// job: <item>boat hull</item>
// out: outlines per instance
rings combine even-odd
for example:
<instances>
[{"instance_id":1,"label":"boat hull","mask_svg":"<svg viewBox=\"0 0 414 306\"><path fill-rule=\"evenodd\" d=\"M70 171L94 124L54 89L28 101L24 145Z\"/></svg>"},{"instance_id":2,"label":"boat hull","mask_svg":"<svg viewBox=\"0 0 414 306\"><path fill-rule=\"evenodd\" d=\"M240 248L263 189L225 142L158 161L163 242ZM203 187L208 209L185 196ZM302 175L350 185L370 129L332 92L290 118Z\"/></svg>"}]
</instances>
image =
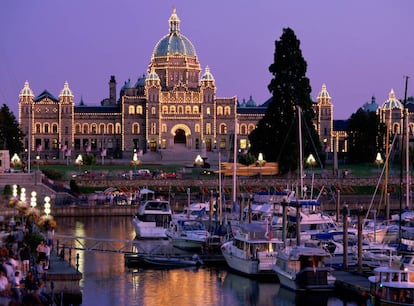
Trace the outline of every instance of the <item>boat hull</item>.
<instances>
[{"instance_id":1,"label":"boat hull","mask_svg":"<svg viewBox=\"0 0 414 306\"><path fill-rule=\"evenodd\" d=\"M136 218L133 218L133 223L135 231L137 238L159 239L166 239L167 237L165 232L166 228L162 226L157 226L155 222L143 222Z\"/></svg>"}]
</instances>

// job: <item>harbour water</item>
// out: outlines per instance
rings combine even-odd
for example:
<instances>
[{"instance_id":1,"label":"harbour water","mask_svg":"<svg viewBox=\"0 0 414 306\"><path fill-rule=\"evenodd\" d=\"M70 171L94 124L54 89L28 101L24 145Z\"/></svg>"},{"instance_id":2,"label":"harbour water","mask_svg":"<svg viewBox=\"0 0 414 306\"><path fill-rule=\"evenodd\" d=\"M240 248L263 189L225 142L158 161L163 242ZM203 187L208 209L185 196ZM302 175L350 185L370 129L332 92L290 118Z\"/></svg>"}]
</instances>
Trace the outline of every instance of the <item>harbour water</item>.
<instances>
[{"instance_id":1,"label":"harbour water","mask_svg":"<svg viewBox=\"0 0 414 306\"><path fill-rule=\"evenodd\" d=\"M217 306L284 305L297 305L362 306L366 304L353 300L347 300L344 296L308 295L298 296L274 283L261 283L229 272L224 268L201 268L160 270L148 270L128 269L124 264L124 256L120 254L112 254L87 251L76 251L79 255L79 270L84 274L81 283L83 295L83 305L116 306L114 305L165 306L172 305L189 306L206 305ZM57 234L110 239L134 239L135 235L131 220L132 217L110 217L58 218ZM159 242L151 241L155 245Z\"/></svg>"}]
</instances>

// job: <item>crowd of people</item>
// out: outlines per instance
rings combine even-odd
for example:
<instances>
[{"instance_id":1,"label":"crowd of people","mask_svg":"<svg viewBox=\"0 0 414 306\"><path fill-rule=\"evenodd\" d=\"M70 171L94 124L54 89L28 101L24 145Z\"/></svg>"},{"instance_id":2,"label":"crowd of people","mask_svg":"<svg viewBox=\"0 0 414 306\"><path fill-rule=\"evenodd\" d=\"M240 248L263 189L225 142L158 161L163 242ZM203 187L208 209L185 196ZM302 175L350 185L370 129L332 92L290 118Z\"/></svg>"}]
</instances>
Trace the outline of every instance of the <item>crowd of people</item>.
<instances>
[{"instance_id":1,"label":"crowd of people","mask_svg":"<svg viewBox=\"0 0 414 306\"><path fill-rule=\"evenodd\" d=\"M43 238L34 250L26 242L26 238L29 233L24 226L16 225L3 232L2 238L0 242L0 306L41 305L51 305L51 300L49 295L46 290L45 284L47 277L47 271L49 268L49 260L52 248L52 240L49 233L42 235Z\"/></svg>"}]
</instances>

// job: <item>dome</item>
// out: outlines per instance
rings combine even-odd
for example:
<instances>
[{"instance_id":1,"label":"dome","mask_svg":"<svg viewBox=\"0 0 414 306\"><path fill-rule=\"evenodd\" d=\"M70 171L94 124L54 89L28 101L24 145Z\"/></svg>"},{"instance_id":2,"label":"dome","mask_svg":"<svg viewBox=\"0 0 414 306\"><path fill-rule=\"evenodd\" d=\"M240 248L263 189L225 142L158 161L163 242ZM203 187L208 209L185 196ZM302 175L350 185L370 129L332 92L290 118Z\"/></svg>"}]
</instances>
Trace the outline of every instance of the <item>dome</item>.
<instances>
[{"instance_id":1,"label":"dome","mask_svg":"<svg viewBox=\"0 0 414 306\"><path fill-rule=\"evenodd\" d=\"M250 96L248 101L246 103L246 107L255 107L256 105L255 101L253 100L252 96Z\"/></svg>"},{"instance_id":2,"label":"dome","mask_svg":"<svg viewBox=\"0 0 414 306\"><path fill-rule=\"evenodd\" d=\"M386 110L391 110L395 108L403 109L403 106L401 102L397 99L396 99L394 90L392 88L389 94L389 99L385 101L382 107Z\"/></svg>"},{"instance_id":3,"label":"dome","mask_svg":"<svg viewBox=\"0 0 414 306\"><path fill-rule=\"evenodd\" d=\"M154 67L152 67L150 72L147 77L146 80L158 80L158 81L160 80L158 75L155 71Z\"/></svg>"},{"instance_id":4,"label":"dome","mask_svg":"<svg viewBox=\"0 0 414 306\"><path fill-rule=\"evenodd\" d=\"M19 95L20 97L25 96L34 97L34 95L29 85L29 83L27 80L24 85L24 88L20 91L20 95Z\"/></svg>"},{"instance_id":5,"label":"dome","mask_svg":"<svg viewBox=\"0 0 414 306\"><path fill-rule=\"evenodd\" d=\"M209 67L207 66L205 70L205 72L202 77L202 80L209 81L214 81L214 78L210 71Z\"/></svg>"},{"instance_id":6,"label":"dome","mask_svg":"<svg viewBox=\"0 0 414 306\"><path fill-rule=\"evenodd\" d=\"M135 88L139 87L143 87L145 86L145 82L146 78L145 75L141 75L143 76L139 77L137 81L134 86Z\"/></svg>"},{"instance_id":7,"label":"dome","mask_svg":"<svg viewBox=\"0 0 414 306\"><path fill-rule=\"evenodd\" d=\"M64 88L62 89L60 93L60 97L73 97L73 95L70 89L67 80L64 84Z\"/></svg>"},{"instance_id":8,"label":"dome","mask_svg":"<svg viewBox=\"0 0 414 306\"><path fill-rule=\"evenodd\" d=\"M124 90L129 88L133 88L131 84L131 82L129 78L128 81L125 81L123 87L122 85L121 91L125 91Z\"/></svg>"},{"instance_id":9,"label":"dome","mask_svg":"<svg viewBox=\"0 0 414 306\"><path fill-rule=\"evenodd\" d=\"M331 99L331 98L328 92L325 83L324 85L323 83L322 88L318 95L318 99L321 98Z\"/></svg>"},{"instance_id":10,"label":"dome","mask_svg":"<svg viewBox=\"0 0 414 306\"><path fill-rule=\"evenodd\" d=\"M368 102L363 105L363 110L369 112L376 112L379 106L378 105L376 102L375 96L372 96L370 104L369 102Z\"/></svg>"},{"instance_id":11,"label":"dome","mask_svg":"<svg viewBox=\"0 0 414 306\"><path fill-rule=\"evenodd\" d=\"M153 52L153 57L162 56L167 56L176 54L180 55L189 56L196 56L195 48L194 47L190 40L180 33L179 27L180 21L176 13L175 7L171 16L169 20L170 25L169 34L160 39L156 45Z\"/></svg>"}]
</instances>

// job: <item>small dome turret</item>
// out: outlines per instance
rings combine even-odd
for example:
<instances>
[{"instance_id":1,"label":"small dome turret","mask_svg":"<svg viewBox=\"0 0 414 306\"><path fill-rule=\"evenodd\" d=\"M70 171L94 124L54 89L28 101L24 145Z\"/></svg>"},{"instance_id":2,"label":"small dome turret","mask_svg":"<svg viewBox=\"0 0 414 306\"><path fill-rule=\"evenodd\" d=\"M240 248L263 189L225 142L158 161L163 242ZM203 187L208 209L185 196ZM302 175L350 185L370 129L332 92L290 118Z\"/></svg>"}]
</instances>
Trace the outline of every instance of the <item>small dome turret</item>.
<instances>
[{"instance_id":1,"label":"small dome turret","mask_svg":"<svg viewBox=\"0 0 414 306\"><path fill-rule=\"evenodd\" d=\"M205 71L205 72L202 77L202 80L205 81L214 81L214 78L210 71L209 66L206 66Z\"/></svg>"},{"instance_id":2,"label":"small dome turret","mask_svg":"<svg viewBox=\"0 0 414 306\"><path fill-rule=\"evenodd\" d=\"M24 87L20 92L19 97L34 97L33 91L31 89L29 85L29 82L27 81L25 81Z\"/></svg>"},{"instance_id":3,"label":"small dome turret","mask_svg":"<svg viewBox=\"0 0 414 306\"><path fill-rule=\"evenodd\" d=\"M393 89L391 89L388 100L385 101L382 107L386 110L391 110L395 108L402 109L403 109L403 106L401 102L396 98L395 93Z\"/></svg>"},{"instance_id":4,"label":"small dome turret","mask_svg":"<svg viewBox=\"0 0 414 306\"><path fill-rule=\"evenodd\" d=\"M67 81L65 81L64 86L64 87L61 91L59 97L73 97L73 95L70 89Z\"/></svg>"}]
</instances>

